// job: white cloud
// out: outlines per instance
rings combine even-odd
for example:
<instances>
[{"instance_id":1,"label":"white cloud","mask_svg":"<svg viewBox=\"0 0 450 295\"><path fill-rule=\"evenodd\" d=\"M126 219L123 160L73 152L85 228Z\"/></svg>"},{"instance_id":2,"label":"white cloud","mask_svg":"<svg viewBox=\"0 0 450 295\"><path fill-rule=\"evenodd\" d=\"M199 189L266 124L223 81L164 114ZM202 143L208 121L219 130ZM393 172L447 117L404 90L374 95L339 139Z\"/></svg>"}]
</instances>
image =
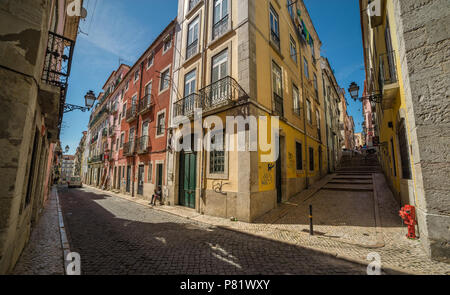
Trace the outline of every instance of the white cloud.
<instances>
[{"instance_id":1,"label":"white cloud","mask_svg":"<svg viewBox=\"0 0 450 295\"><path fill-rule=\"evenodd\" d=\"M89 35L80 34L79 37L87 41L93 45L117 56L125 59L129 62L134 62L141 54L139 51L146 40L146 36L151 32L131 16L127 14L126 1L94 0L98 2L95 11L89 11L86 21L81 24L81 30ZM94 7L90 5L91 9Z\"/></svg>"}]
</instances>

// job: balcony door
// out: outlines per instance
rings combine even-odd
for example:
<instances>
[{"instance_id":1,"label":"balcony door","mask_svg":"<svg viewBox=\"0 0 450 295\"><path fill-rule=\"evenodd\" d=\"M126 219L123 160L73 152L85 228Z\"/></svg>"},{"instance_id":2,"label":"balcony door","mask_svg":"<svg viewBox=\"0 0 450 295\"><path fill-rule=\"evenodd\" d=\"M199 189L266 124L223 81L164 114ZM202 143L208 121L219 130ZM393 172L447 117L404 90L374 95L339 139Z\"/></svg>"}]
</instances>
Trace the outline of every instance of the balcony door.
<instances>
[{"instance_id":1,"label":"balcony door","mask_svg":"<svg viewBox=\"0 0 450 295\"><path fill-rule=\"evenodd\" d=\"M185 98L183 102L183 114L187 114L192 112L196 106L195 103L195 97L194 93L196 92L196 71L194 70L185 75L184 90L184 96Z\"/></svg>"},{"instance_id":2,"label":"balcony door","mask_svg":"<svg viewBox=\"0 0 450 295\"><path fill-rule=\"evenodd\" d=\"M142 124L142 136L140 144L140 149L143 151L147 150L149 137L148 138L149 129L149 125L148 121L147 121Z\"/></svg>"},{"instance_id":3,"label":"balcony door","mask_svg":"<svg viewBox=\"0 0 450 295\"><path fill-rule=\"evenodd\" d=\"M227 97L228 91L228 85L225 81L221 82L217 82L223 79L229 75L228 70L228 52L229 51L225 50L214 57L213 56L212 65L212 78L211 82L212 82L210 93L210 99L209 103L213 106L221 102L225 98Z\"/></svg>"}]
</instances>

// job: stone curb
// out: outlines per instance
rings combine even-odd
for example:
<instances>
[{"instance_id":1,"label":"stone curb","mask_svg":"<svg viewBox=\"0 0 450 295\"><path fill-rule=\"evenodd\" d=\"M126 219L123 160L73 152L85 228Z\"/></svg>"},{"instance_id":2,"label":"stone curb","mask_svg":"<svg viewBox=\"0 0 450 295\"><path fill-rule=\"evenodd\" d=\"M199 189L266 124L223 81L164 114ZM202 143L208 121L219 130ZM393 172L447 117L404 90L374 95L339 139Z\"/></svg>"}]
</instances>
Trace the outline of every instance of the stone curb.
<instances>
[{"instance_id":1,"label":"stone curb","mask_svg":"<svg viewBox=\"0 0 450 295\"><path fill-rule=\"evenodd\" d=\"M56 187L52 187L52 194L53 192L56 196L57 209L58 213L59 226L61 241L63 252L64 270L64 274L67 275L68 263L66 259L67 256L68 258L68 254L71 253L70 249L70 245L67 237L66 230L64 223L62 212L60 205L58 192Z\"/></svg>"}]
</instances>

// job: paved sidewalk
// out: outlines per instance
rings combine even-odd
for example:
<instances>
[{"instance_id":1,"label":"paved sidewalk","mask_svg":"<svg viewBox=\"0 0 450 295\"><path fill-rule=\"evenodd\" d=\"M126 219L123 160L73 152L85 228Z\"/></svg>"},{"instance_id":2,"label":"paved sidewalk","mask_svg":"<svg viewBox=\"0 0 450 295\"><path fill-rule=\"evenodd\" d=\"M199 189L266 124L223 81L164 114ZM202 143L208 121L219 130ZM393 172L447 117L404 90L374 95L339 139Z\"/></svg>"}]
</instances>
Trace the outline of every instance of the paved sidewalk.
<instances>
[{"instance_id":1,"label":"paved sidewalk","mask_svg":"<svg viewBox=\"0 0 450 295\"><path fill-rule=\"evenodd\" d=\"M304 191L257 220L255 223L233 222L227 219L203 215L198 213L193 210L178 206L158 206L153 209L166 212L200 222L232 230L246 233L311 249L349 261L368 264L367 257L369 253L376 252L380 254L383 269L391 270L391 273L418 274L450 274L450 265L429 259L418 240L412 241L405 238L407 230L401 223L398 213L398 208L382 174L375 174L373 179L377 194L378 215L375 211L374 197L372 192L354 192L321 190L333 176L328 176L315 184L309 189ZM148 201L132 197L128 195L107 192L94 188L98 191L123 198L150 208ZM313 212L316 236L309 236L308 210L309 204L313 204ZM377 225L377 214L379 219Z\"/></svg>"},{"instance_id":2,"label":"paved sidewalk","mask_svg":"<svg viewBox=\"0 0 450 295\"><path fill-rule=\"evenodd\" d=\"M43 212L38 222L32 230L30 239L13 271L11 274L16 275L64 275L64 269L63 252L61 244L57 206L57 199L54 189L49 198L44 205Z\"/></svg>"}]
</instances>

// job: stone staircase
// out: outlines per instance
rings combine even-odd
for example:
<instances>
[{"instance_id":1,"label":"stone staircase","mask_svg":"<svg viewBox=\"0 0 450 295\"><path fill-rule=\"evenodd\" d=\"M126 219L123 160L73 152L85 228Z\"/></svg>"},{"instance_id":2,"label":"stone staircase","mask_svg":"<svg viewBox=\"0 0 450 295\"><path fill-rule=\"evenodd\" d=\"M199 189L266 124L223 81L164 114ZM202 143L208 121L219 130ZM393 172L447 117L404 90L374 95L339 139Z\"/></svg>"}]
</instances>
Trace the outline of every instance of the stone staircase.
<instances>
[{"instance_id":1,"label":"stone staircase","mask_svg":"<svg viewBox=\"0 0 450 295\"><path fill-rule=\"evenodd\" d=\"M381 168L375 154L366 157L357 153L356 155L344 154L342 158L335 175L322 189L342 191L373 191L373 184L372 173L381 173Z\"/></svg>"}]
</instances>

